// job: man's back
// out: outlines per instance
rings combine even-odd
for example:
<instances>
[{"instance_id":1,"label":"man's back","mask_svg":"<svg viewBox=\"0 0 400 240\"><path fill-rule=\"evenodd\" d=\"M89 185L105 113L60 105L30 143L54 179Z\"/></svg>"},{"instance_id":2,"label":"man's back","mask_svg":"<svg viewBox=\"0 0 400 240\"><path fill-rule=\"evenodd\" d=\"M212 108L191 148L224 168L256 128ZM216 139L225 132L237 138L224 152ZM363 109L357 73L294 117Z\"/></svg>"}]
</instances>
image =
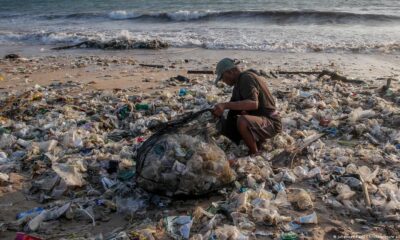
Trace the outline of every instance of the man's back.
<instances>
[{"instance_id":1,"label":"man's back","mask_svg":"<svg viewBox=\"0 0 400 240\"><path fill-rule=\"evenodd\" d=\"M245 71L240 74L240 76L238 80L234 86L231 101L240 101L249 99L250 100L258 101L259 106L257 110L248 111L249 115L259 116L263 116L268 117L276 111L275 101L264 81L264 79L251 71Z\"/></svg>"}]
</instances>

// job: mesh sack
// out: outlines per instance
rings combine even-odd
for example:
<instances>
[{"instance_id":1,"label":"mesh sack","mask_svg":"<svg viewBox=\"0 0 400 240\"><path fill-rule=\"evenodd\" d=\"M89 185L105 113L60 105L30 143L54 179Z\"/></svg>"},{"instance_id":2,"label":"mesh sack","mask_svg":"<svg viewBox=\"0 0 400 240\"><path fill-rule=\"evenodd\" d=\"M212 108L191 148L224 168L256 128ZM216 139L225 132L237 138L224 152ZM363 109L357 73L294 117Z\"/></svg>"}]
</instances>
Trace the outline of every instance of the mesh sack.
<instances>
[{"instance_id":1,"label":"mesh sack","mask_svg":"<svg viewBox=\"0 0 400 240\"><path fill-rule=\"evenodd\" d=\"M137 177L136 178L138 185L147 191L169 196L186 195L202 195L220 189L235 180L236 176L234 171L230 167L225 154L223 150L216 145L209 136L211 130L206 127L210 113L208 109L194 113L190 113L185 115L179 119L167 123L147 140L142 145L138 150L136 166Z\"/></svg>"}]
</instances>

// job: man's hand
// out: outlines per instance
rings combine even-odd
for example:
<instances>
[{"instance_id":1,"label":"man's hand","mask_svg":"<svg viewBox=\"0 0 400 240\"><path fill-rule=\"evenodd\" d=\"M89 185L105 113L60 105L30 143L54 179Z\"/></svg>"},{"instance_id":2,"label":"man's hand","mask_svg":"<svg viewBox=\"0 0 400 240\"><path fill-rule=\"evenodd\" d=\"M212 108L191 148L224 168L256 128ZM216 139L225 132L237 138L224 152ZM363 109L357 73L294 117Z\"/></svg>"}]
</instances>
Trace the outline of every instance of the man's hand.
<instances>
[{"instance_id":1,"label":"man's hand","mask_svg":"<svg viewBox=\"0 0 400 240\"><path fill-rule=\"evenodd\" d=\"M219 117L221 117L225 109L225 103L218 103L220 104L216 104L212 112L214 116Z\"/></svg>"}]
</instances>

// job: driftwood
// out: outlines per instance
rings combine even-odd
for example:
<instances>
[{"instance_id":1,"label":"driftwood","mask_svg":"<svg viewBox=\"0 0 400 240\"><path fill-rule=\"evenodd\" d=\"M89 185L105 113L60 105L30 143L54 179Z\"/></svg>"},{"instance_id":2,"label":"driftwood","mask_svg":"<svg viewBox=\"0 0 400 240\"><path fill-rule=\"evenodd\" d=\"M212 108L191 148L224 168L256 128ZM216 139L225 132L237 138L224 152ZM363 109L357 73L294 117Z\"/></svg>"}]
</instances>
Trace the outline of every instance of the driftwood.
<instances>
[{"instance_id":1,"label":"driftwood","mask_svg":"<svg viewBox=\"0 0 400 240\"><path fill-rule=\"evenodd\" d=\"M378 140L369 133L365 133L364 136L368 138L369 141L375 145L379 145L380 144Z\"/></svg>"},{"instance_id":2,"label":"driftwood","mask_svg":"<svg viewBox=\"0 0 400 240\"><path fill-rule=\"evenodd\" d=\"M271 76L275 77L273 78L278 78L276 75L276 73L275 75L273 71L270 71Z\"/></svg>"},{"instance_id":3,"label":"driftwood","mask_svg":"<svg viewBox=\"0 0 400 240\"><path fill-rule=\"evenodd\" d=\"M330 76L332 80L342 81L342 82L358 84L365 84L365 81L356 79L349 79L336 73L337 72L327 71L329 70L324 70L318 75L317 79L319 79L324 76L326 75Z\"/></svg>"},{"instance_id":4,"label":"driftwood","mask_svg":"<svg viewBox=\"0 0 400 240\"><path fill-rule=\"evenodd\" d=\"M318 79L319 79L325 75L326 75L330 76L332 80L336 80L349 83L360 84L365 84L365 81L356 79L348 79L348 78L331 71L327 70L322 70L324 71L277 71L273 72L273 71L270 72L273 77L277 78L278 77L274 74L297 74L314 75L318 74L317 80Z\"/></svg>"},{"instance_id":5,"label":"driftwood","mask_svg":"<svg viewBox=\"0 0 400 240\"><path fill-rule=\"evenodd\" d=\"M371 201L369 196L368 189L367 185L363 178L362 178L360 174L359 176L359 180L360 180L362 184L362 188L364 196L364 201L368 209L371 209Z\"/></svg>"},{"instance_id":6,"label":"driftwood","mask_svg":"<svg viewBox=\"0 0 400 240\"><path fill-rule=\"evenodd\" d=\"M145 67L160 68L164 68L164 65L150 64L139 64L140 66Z\"/></svg>"},{"instance_id":7,"label":"driftwood","mask_svg":"<svg viewBox=\"0 0 400 240\"><path fill-rule=\"evenodd\" d=\"M214 71L210 70L189 70L188 69L187 74L214 74Z\"/></svg>"},{"instance_id":8,"label":"driftwood","mask_svg":"<svg viewBox=\"0 0 400 240\"><path fill-rule=\"evenodd\" d=\"M323 72L319 71L278 71L275 73L280 74L302 74L309 75L320 74Z\"/></svg>"},{"instance_id":9,"label":"driftwood","mask_svg":"<svg viewBox=\"0 0 400 240\"><path fill-rule=\"evenodd\" d=\"M388 78L387 81L386 85L382 86L381 91L382 89L382 93L386 94L387 93L391 86L392 78Z\"/></svg>"},{"instance_id":10,"label":"driftwood","mask_svg":"<svg viewBox=\"0 0 400 240\"><path fill-rule=\"evenodd\" d=\"M304 142L293 148L292 148L285 150L279 154L275 155L272 159L272 164L273 168L275 168L286 167L290 165L290 168L293 168L293 163L296 156L300 153L308 146L312 144L312 143L320 138L326 134L324 133L319 133L321 134L316 134L309 137L304 140Z\"/></svg>"}]
</instances>

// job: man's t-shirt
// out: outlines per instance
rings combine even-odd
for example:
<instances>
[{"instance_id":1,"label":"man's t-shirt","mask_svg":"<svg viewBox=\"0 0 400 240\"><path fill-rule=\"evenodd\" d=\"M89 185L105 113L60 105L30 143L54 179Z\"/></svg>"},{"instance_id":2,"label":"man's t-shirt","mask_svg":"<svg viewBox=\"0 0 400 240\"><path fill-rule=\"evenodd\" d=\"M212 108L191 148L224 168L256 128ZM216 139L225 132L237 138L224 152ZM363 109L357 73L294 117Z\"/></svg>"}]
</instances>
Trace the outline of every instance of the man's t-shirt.
<instances>
[{"instance_id":1,"label":"man's t-shirt","mask_svg":"<svg viewBox=\"0 0 400 240\"><path fill-rule=\"evenodd\" d=\"M250 99L251 100L258 100L258 109L250 111L246 111L248 115L259 116L263 118L272 125L273 131L268 135L273 135L282 131L282 126L280 116L276 114L272 114L276 111L275 100L264 82L264 78L254 73L250 70L249 70L242 73L234 86L232 95L231 102ZM222 133L234 142L238 144L241 140L241 136L237 128L237 116L244 113L241 111L229 110L227 118L222 127ZM270 131L270 125L265 125L266 129L261 129L261 131Z\"/></svg>"},{"instance_id":2,"label":"man's t-shirt","mask_svg":"<svg viewBox=\"0 0 400 240\"><path fill-rule=\"evenodd\" d=\"M276 108L274 99L268 88L263 80L263 78L254 73L250 71L246 71L241 73L238 80L234 86L232 95L231 102L237 101L248 100L258 100L258 110L247 111L249 115L260 116L264 116L270 118L270 115L275 112Z\"/></svg>"}]
</instances>

